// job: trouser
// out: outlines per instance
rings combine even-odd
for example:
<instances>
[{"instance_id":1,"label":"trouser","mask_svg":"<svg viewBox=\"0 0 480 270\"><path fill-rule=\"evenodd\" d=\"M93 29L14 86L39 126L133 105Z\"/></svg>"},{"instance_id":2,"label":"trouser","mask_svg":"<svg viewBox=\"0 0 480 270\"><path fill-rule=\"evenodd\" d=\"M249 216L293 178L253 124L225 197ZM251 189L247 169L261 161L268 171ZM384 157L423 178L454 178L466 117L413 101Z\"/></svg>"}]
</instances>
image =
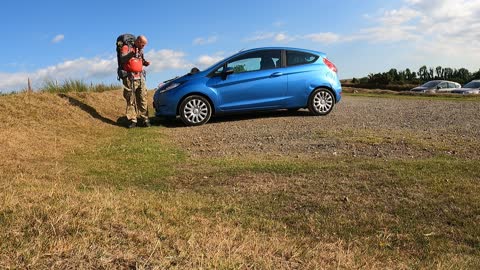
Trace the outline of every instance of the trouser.
<instances>
[{"instance_id":1,"label":"trouser","mask_svg":"<svg viewBox=\"0 0 480 270\"><path fill-rule=\"evenodd\" d=\"M137 122L137 117L144 121L148 121L147 90L144 77L141 76L137 79L130 78L128 77L123 79L123 83L124 89L123 95L125 99L127 104L126 109L126 116L129 121L133 122Z\"/></svg>"}]
</instances>

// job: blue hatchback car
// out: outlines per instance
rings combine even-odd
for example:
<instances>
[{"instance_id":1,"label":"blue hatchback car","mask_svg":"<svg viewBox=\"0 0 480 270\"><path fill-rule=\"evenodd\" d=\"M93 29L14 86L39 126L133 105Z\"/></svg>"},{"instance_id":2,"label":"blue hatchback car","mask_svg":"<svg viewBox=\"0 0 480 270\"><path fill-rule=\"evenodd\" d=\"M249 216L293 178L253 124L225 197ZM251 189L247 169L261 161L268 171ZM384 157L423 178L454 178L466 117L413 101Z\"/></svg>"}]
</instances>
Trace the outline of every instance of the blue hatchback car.
<instances>
[{"instance_id":1,"label":"blue hatchback car","mask_svg":"<svg viewBox=\"0 0 480 270\"><path fill-rule=\"evenodd\" d=\"M259 48L242 51L223 60L203 71L194 68L191 72L183 76L167 81L156 89L154 96L154 106L157 116L175 117L179 116L186 125L193 126L205 124L214 115L237 112L284 109L295 110L302 108L308 108L313 115L328 115L341 98L342 89L337 74L337 67L327 59L324 53L303 49L280 47L270 47L268 48Z\"/></svg>"}]
</instances>

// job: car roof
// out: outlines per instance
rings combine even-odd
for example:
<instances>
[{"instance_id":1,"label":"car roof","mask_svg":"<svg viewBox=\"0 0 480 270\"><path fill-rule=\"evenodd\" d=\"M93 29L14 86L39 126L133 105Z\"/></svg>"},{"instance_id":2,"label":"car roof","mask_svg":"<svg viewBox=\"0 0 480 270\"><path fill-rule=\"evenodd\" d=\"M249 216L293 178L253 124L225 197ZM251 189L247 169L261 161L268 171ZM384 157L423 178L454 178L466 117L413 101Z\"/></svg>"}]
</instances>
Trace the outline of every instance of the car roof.
<instances>
[{"instance_id":1,"label":"car roof","mask_svg":"<svg viewBox=\"0 0 480 270\"><path fill-rule=\"evenodd\" d=\"M310 53L326 58L326 54L322 52L307 49L288 47L257 47L259 48L254 48L240 51L225 58L211 66L205 70L197 74L202 75L207 74L218 67L219 64L223 62L238 56L238 55L247 53L252 52L266 50L290 50L299 51L303 52Z\"/></svg>"},{"instance_id":2,"label":"car roof","mask_svg":"<svg viewBox=\"0 0 480 270\"><path fill-rule=\"evenodd\" d=\"M306 52L319 55L323 57L326 57L326 54L322 52L309 49L298 48L292 47L258 47L260 48L255 48L244 50L239 51L239 53L251 52L265 50L292 50Z\"/></svg>"},{"instance_id":3,"label":"car roof","mask_svg":"<svg viewBox=\"0 0 480 270\"><path fill-rule=\"evenodd\" d=\"M443 80L432 80L427 82L439 82L437 83L444 82L448 82L452 83L459 84L459 83L453 81Z\"/></svg>"}]
</instances>

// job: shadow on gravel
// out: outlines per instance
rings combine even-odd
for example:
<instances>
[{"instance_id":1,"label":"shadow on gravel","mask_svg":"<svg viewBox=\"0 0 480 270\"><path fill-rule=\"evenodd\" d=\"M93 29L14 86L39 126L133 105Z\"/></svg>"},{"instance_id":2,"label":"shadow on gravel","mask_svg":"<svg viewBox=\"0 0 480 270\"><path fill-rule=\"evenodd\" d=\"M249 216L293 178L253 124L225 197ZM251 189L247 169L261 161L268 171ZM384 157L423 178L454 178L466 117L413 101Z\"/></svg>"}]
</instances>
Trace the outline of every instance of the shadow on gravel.
<instances>
[{"instance_id":1,"label":"shadow on gravel","mask_svg":"<svg viewBox=\"0 0 480 270\"><path fill-rule=\"evenodd\" d=\"M99 120L107 124L113 125L115 126L119 126L119 123L112 120L103 116L93 107L89 105L88 105L81 101L75 98L59 92L58 96L64 99L68 100L71 105L78 107L84 111L89 114L94 118Z\"/></svg>"},{"instance_id":2,"label":"shadow on gravel","mask_svg":"<svg viewBox=\"0 0 480 270\"><path fill-rule=\"evenodd\" d=\"M243 121L256 119L271 118L296 117L302 117L311 116L310 111L302 109L297 111L280 110L276 111L269 111L257 112L245 113L222 115L212 117L206 125L215 123ZM167 118L153 117L151 120L152 125L159 126L163 126L169 128L180 128L185 126L180 119L171 118Z\"/></svg>"}]
</instances>

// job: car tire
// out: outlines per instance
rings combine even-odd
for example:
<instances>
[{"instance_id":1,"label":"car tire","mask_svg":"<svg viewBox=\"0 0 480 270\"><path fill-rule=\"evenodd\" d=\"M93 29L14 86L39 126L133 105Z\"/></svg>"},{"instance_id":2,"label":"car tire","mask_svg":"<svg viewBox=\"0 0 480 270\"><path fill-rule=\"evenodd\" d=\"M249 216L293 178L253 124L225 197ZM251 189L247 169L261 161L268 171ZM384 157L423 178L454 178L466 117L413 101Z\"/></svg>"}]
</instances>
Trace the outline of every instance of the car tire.
<instances>
[{"instance_id":1,"label":"car tire","mask_svg":"<svg viewBox=\"0 0 480 270\"><path fill-rule=\"evenodd\" d=\"M326 115L330 113L333 109L335 105L335 98L332 91L328 89L324 88L317 88L319 89L314 90L310 96L308 103L308 108L311 114L316 115Z\"/></svg>"},{"instance_id":2,"label":"car tire","mask_svg":"<svg viewBox=\"0 0 480 270\"><path fill-rule=\"evenodd\" d=\"M197 95L189 96L182 101L179 107L179 114L182 121L185 125L190 126L197 126L202 125L208 122L212 114L212 107L209 101L205 97Z\"/></svg>"}]
</instances>

